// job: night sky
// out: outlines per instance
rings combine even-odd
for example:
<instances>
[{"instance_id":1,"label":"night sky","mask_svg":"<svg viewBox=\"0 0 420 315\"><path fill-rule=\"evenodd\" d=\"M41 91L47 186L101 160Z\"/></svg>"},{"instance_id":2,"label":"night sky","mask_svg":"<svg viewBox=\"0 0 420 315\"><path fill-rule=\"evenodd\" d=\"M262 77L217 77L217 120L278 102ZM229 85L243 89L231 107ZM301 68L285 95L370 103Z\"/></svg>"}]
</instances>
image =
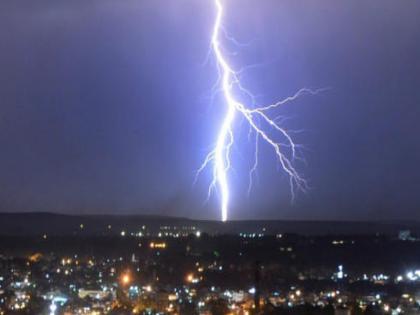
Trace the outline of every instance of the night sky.
<instances>
[{"instance_id":1,"label":"night sky","mask_svg":"<svg viewBox=\"0 0 420 315\"><path fill-rule=\"evenodd\" d=\"M211 0L88 0L40 0L36 1L4 0L0 2L0 211L48 211L64 213L155 214L219 219L218 199L215 195L206 205L207 186L211 179L210 171L204 172L193 187L195 172L214 143L225 108L218 98L211 104L210 91L218 75L213 62L205 63L215 11ZM252 142L247 141L247 129L237 124L238 139L233 150L234 170L229 174L233 193L230 218L326 219L377 220L420 219L420 18L420 1L373 0L369 1L231 0L226 2L225 26L239 41L251 44L245 47L237 47L230 60L237 67L257 63L261 66L249 69L242 82L257 95L262 105L292 94L301 87L332 89L314 96L305 96L279 110L279 114L288 115L287 128L305 130L294 135L296 141L304 145L306 163L296 165L310 183L311 189L305 194L298 194L295 204L291 204L287 177L277 169L274 156L268 147L261 147L259 181L247 197L248 171L252 164Z\"/></svg>"}]
</instances>

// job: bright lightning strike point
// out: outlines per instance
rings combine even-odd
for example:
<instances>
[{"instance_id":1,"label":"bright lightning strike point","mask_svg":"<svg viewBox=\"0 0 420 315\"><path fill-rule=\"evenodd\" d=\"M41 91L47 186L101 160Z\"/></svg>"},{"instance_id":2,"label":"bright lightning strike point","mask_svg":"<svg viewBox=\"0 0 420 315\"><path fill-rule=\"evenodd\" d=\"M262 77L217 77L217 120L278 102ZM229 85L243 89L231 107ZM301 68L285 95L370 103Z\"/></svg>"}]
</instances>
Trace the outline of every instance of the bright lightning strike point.
<instances>
[{"instance_id":1,"label":"bright lightning strike point","mask_svg":"<svg viewBox=\"0 0 420 315\"><path fill-rule=\"evenodd\" d=\"M260 107L251 107L239 100L239 96L235 96L235 92L243 93L254 101L252 94L241 85L239 76L241 71L235 71L229 63L223 51L221 40L222 35L229 40L233 40L224 29L222 25L224 10L221 0L215 0L216 14L211 40L211 48L219 71L218 88L222 93L227 109L217 139L215 147L208 155L199 169L197 175L208 165L212 163L213 179L209 187L209 196L216 185L220 193L221 205L221 221L227 221L229 208L230 194L228 179L228 172L231 166L230 155L232 146L234 142L234 134L233 129L235 118L239 116L244 119L256 136L256 145L255 162L250 173L250 182L258 164L258 153L259 139L271 146L283 170L289 178L292 198L294 199L296 189L304 191L307 189L307 182L297 171L292 163L297 153L297 146L288 133L275 119L270 118L269 112L288 102L292 101L304 94L316 94L322 90L301 89L293 95L272 104ZM264 130L268 127L275 130L282 136L284 142L277 142ZM290 154L284 153L289 150Z\"/></svg>"}]
</instances>

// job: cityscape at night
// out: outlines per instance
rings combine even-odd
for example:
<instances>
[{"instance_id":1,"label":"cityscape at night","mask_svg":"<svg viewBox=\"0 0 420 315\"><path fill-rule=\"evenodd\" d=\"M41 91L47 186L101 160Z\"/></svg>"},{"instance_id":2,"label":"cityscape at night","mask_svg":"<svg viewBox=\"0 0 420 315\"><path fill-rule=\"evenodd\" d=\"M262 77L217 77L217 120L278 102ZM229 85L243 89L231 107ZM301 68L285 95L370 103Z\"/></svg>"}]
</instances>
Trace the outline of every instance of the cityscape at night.
<instances>
[{"instance_id":1,"label":"cityscape at night","mask_svg":"<svg viewBox=\"0 0 420 315\"><path fill-rule=\"evenodd\" d=\"M319 225L318 230L329 222L267 222L261 221L220 223L156 217L111 217L60 216L39 213L30 215L58 225L59 229L49 228L47 223L42 232L18 222L23 214L10 215L1 219L9 225L19 225L29 232L24 236L9 235L1 237L0 246L2 252L0 259L0 313L6 314L227 314L418 314L420 310L420 239L416 236L420 226L407 223L370 225L371 233L367 233L370 224L365 224L365 230L356 235L347 233L364 224L354 222L342 227L335 221L336 234L298 234L289 232L309 224Z\"/></svg>"},{"instance_id":2,"label":"cityscape at night","mask_svg":"<svg viewBox=\"0 0 420 315\"><path fill-rule=\"evenodd\" d=\"M420 1L370 0L363 1L303 0L0 0L0 315L420 315L420 123Z\"/></svg>"}]
</instances>

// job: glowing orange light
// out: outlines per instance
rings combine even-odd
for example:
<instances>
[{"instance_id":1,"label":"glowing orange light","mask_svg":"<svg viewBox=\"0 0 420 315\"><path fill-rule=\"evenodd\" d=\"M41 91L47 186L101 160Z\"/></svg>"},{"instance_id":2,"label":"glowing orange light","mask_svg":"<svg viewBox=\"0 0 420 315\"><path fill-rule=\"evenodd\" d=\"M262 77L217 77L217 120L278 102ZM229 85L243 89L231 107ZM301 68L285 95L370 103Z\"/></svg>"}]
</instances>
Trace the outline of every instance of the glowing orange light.
<instances>
[{"instance_id":1,"label":"glowing orange light","mask_svg":"<svg viewBox=\"0 0 420 315\"><path fill-rule=\"evenodd\" d=\"M150 248L155 249L165 249L166 247L166 243L163 242L159 243L155 242L151 242L150 244Z\"/></svg>"},{"instance_id":2,"label":"glowing orange light","mask_svg":"<svg viewBox=\"0 0 420 315\"><path fill-rule=\"evenodd\" d=\"M122 275L121 280L121 281L123 285L127 285L131 282L131 278L129 274L127 273L126 273Z\"/></svg>"},{"instance_id":3,"label":"glowing orange light","mask_svg":"<svg viewBox=\"0 0 420 315\"><path fill-rule=\"evenodd\" d=\"M187 274L187 280L188 282L192 282L194 278L193 274L189 274L188 276Z\"/></svg>"}]
</instances>

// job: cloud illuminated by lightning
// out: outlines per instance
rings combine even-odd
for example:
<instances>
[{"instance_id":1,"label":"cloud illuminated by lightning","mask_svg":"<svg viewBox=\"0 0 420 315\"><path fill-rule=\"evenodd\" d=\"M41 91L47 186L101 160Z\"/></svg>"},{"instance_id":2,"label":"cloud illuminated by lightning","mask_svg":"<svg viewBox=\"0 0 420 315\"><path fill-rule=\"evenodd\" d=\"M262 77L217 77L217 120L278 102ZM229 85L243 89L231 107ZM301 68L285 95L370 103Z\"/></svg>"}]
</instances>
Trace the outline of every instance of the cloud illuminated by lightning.
<instances>
[{"instance_id":1,"label":"cloud illuminated by lightning","mask_svg":"<svg viewBox=\"0 0 420 315\"><path fill-rule=\"evenodd\" d=\"M213 189L217 187L220 194L221 206L221 221L227 221L228 215L230 192L228 178L228 172L231 167L231 161L230 156L234 138L233 126L236 118L243 118L248 124L251 132L255 132L255 161L250 173L250 190L252 185L252 177L258 165L258 147L264 142L272 148L282 169L289 178L292 198L294 200L296 190L306 191L308 182L298 173L292 162L297 158L297 146L289 134L276 119L271 118L270 112L304 94L315 94L321 91L302 88L293 95L272 104L260 107L254 106L255 99L250 92L241 85L240 78L241 71L235 71L226 58L221 41L222 37L236 43L234 39L228 35L222 25L224 10L221 0L215 0L216 14L211 40L211 51L215 58L219 73L218 88L222 94L227 108L217 139L214 149L207 155L197 174L198 174L211 163L213 172L213 178L209 188L209 197ZM268 128L274 130L283 138L282 142L275 141L266 130ZM251 99L252 107L244 103L236 93L241 93Z\"/></svg>"}]
</instances>

